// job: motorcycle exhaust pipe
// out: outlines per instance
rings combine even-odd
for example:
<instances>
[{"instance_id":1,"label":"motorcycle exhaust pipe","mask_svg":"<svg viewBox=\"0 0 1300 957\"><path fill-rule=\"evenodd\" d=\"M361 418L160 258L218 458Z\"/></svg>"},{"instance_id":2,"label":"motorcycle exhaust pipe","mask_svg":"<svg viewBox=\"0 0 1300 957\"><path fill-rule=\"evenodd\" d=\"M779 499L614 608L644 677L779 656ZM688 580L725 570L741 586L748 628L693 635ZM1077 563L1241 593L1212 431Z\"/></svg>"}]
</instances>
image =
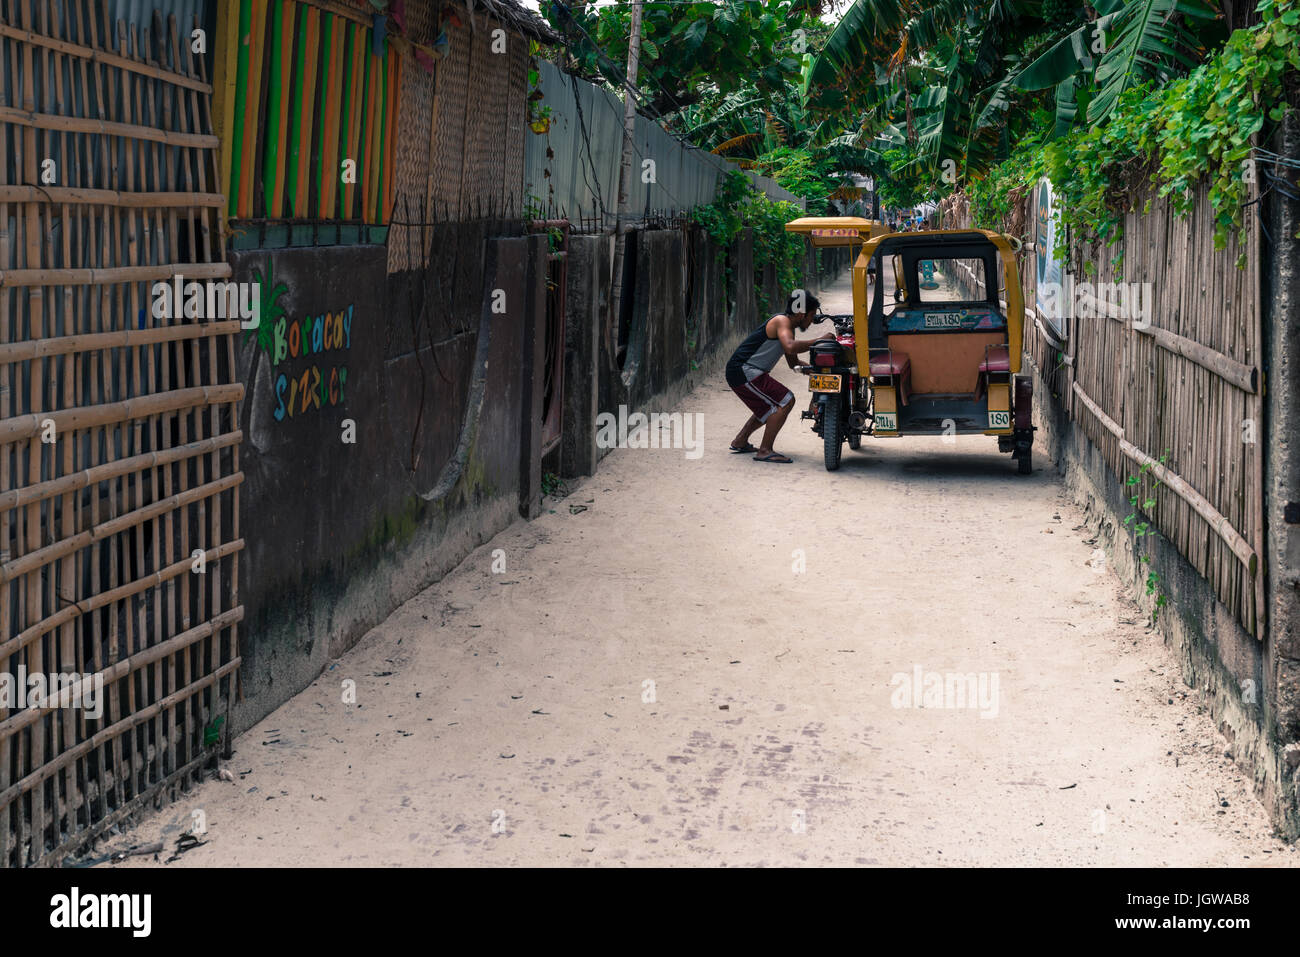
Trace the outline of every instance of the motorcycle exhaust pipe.
<instances>
[{"instance_id":1,"label":"motorcycle exhaust pipe","mask_svg":"<svg viewBox=\"0 0 1300 957\"><path fill-rule=\"evenodd\" d=\"M861 412L852 412L848 421L850 428L857 430L861 430L865 428L866 424L866 416Z\"/></svg>"}]
</instances>

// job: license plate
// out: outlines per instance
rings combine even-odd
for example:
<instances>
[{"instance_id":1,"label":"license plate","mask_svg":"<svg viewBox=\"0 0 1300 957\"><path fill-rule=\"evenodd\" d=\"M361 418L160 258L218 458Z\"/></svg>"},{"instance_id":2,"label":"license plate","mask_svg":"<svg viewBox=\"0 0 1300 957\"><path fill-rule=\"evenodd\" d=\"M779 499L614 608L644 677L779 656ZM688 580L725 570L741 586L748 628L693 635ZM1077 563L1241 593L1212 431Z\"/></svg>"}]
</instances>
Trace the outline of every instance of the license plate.
<instances>
[{"instance_id":1,"label":"license plate","mask_svg":"<svg viewBox=\"0 0 1300 957\"><path fill-rule=\"evenodd\" d=\"M882 413L875 413L875 430L880 431L897 431L897 422L895 413Z\"/></svg>"},{"instance_id":2,"label":"license plate","mask_svg":"<svg viewBox=\"0 0 1300 957\"><path fill-rule=\"evenodd\" d=\"M1010 411L989 411L989 425L991 429L1010 428Z\"/></svg>"},{"instance_id":3,"label":"license plate","mask_svg":"<svg viewBox=\"0 0 1300 957\"><path fill-rule=\"evenodd\" d=\"M810 391L817 392L825 392L838 393L841 388L841 376L837 374L814 374L809 376Z\"/></svg>"}]
</instances>

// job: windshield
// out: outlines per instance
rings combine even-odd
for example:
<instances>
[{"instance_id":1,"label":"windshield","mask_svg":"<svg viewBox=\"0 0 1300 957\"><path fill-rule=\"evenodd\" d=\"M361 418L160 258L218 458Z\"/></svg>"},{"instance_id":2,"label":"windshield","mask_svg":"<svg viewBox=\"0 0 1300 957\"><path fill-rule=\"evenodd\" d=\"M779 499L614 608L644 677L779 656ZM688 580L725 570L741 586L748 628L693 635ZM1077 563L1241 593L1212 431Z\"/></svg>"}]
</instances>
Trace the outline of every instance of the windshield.
<instances>
[{"instance_id":1,"label":"windshield","mask_svg":"<svg viewBox=\"0 0 1300 957\"><path fill-rule=\"evenodd\" d=\"M917 300L922 303L951 302L980 302L988 300L984 260L977 258L932 258L917 261Z\"/></svg>"}]
</instances>

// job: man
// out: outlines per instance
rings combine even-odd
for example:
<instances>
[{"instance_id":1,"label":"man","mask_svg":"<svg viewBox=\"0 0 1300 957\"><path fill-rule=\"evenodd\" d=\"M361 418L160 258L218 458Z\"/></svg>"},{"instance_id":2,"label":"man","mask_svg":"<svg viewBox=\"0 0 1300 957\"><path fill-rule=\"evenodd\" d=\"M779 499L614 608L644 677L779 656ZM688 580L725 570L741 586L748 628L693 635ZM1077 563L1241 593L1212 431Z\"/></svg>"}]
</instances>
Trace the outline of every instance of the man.
<instances>
[{"instance_id":1,"label":"man","mask_svg":"<svg viewBox=\"0 0 1300 957\"><path fill-rule=\"evenodd\" d=\"M732 453L755 452L754 461L784 464L792 463L792 459L774 451L773 443L793 407L793 394L769 374L782 354L791 368L796 367L798 354L808 350L814 342L834 336L829 332L816 339L798 340L794 330L806 331L812 323L821 302L807 290L796 289L789 295L785 313L773 316L749 335L738 347L726 365L726 380L752 413L731 444ZM764 424L765 429L761 445L756 448L748 440Z\"/></svg>"}]
</instances>

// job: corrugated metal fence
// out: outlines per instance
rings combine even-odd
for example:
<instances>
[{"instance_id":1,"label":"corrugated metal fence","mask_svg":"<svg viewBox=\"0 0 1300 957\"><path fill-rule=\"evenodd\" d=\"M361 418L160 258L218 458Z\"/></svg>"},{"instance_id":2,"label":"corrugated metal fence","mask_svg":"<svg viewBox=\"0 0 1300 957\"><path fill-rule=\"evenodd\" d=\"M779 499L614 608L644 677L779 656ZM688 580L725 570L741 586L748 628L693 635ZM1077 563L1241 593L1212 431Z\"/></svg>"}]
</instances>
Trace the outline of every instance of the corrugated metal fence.
<instances>
[{"instance_id":1,"label":"corrugated metal fence","mask_svg":"<svg viewBox=\"0 0 1300 957\"><path fill-rule=\"evenodd\" d=\"M596 218L608 227L614 224L623 136L624 105L613 92L559 71L553 64L542 60L539 64L542 105L551 107L551 126L548 134L527 134L525 149L525 195L531 202L564 215L572 220ZM713 201L720 176L737 167L723 158L679 141L652 121L638 114L634 139L633 174L629 196L632 213L683 212ZM770 179L747 172L752 182L772 199L802 202ZM653 161L653 182L643 182L644 162Z\"/></svg>"}]
</instances>

